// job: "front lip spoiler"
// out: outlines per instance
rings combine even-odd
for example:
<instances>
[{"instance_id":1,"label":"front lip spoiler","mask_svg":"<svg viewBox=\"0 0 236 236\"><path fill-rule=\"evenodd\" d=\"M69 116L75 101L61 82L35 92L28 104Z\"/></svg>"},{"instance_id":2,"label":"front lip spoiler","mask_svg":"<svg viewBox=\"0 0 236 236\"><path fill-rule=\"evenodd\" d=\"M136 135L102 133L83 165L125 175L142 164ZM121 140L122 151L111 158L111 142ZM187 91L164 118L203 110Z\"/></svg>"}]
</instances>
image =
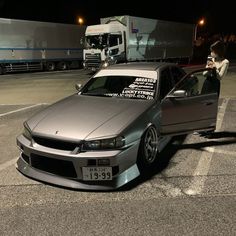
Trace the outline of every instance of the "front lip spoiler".
<instances>
[{"instance_id":1,"label":"front lip spoiler","mask_svg":"<svg viewBox=\"0 0 236 236\"><path fill-rule=\"evenodd\" d=\"M111 181L102 182L104 181L96 182L82 182L71 179L65 178L35 169L30 166L24 161L22 157L20 157L17 161L16 166L17 170L22 173L22 174L35 180L38 180L43 182L68 188L84 190L89 190L106 191L113 190L117 189L126 184L140 175L140 173L136 164L135 164L128 169L123 172L118 176Z\"/></svg>"}]
</instances>

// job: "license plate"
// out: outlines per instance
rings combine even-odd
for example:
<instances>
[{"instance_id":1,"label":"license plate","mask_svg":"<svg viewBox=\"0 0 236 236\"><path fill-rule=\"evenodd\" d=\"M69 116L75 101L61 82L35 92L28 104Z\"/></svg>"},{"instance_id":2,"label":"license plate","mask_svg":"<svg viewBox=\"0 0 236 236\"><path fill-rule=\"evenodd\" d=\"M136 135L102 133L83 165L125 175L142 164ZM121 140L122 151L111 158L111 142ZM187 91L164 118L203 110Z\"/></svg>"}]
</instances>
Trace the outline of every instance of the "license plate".
<instances>
[{"instance_id":1,"label":"license plate","mask_svg":"<svg viewBox=\"0 0 236 236\"><path fill-rule=\"evenodd\" d=\"M112 167L82 167L83 179L84 180L97 181L112 180Z\"/></svg>"}]
</instances>

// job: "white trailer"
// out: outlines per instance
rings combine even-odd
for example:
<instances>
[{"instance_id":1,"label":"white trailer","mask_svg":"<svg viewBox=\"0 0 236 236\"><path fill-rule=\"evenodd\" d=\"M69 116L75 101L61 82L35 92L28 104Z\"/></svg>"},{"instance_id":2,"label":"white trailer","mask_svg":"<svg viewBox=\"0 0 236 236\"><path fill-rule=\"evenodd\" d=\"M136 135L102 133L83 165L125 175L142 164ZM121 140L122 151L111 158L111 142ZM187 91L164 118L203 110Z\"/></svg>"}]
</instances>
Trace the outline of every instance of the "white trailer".
<instances>
[{"instance_id":1,"label":"white trailer","mask_svg":"<svg viewBox=\"0 0 236 236\"><path fill-rule=\"evenodd\" d=\"M84 51L84 67L89 69L96 70L107 65L116 63L134 61L144 61L167 60L176 61L183 58L187 59L191 58L193 51L193 47L195 32L195 25L191 24L173 22L130 16L113 16L115 17L101 18L101 24L88 26L85 33L86 43Z\"/></svg>"},{"instance_id":2,"label":"white trailer","mask_svg":"<svg viewBox=\"0 0 236 236\"><path fill-rule=\"evenodd\" d=\"M83 58L83 49L84 45L83 40L86 27L77 25L63 24L43 22L20 20L0 18L0 73L20 71L47 70L51 71L55 69L64 70L68 68L78 67L82 64Z\"/></svg>"}]
</instances>

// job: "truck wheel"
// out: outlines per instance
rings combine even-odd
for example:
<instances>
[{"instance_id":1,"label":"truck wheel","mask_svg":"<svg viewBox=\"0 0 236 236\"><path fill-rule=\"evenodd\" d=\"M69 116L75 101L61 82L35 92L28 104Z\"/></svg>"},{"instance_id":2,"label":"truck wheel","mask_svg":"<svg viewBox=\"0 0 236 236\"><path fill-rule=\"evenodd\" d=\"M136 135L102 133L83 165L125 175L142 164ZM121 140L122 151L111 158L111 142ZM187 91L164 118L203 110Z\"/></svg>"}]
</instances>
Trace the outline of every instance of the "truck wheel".
<instances>
[{"instance_id":1,"label":"truck wheel","mask_svg":"<svg viewBox=\"0 0 236 236\"><path fill-rule=\"evenodd\" d=\"M6 73L6 69L4 67L0 66L0 75L2 75Z\"/></svg>"},{"instance_id":2,"label":"truck wheel","mask_svg":"<svg viewBox=\"0 0 236 236\"><path fill-rule=\"evenodd\" d=\"M46 66L46 70L49 71L54 71L55 69L55 63L53 62L47 62Z\"/></svg>"},{"instance_id":3,"label":"truck wheel","mask_svg":"<svg viewBox=\"0 0 236 236\"><path fill-rule=\"evenodd\" d=\"M140 170L143 170L149 167L156 161L158 153L158 135L155 127L154 126L150 126L142 136L139 148L138 155L137 164Z\"/></svg>"},{"instance_id":4,"label":"truck wheel","mask_svg":"<svg viewBox=\"0 0 236 236\"><path fill-rule=\"evenodd\" d=\"M59 62L57 66L58 69L61 70L65 70L69 67L68 66L66 62Z\"/></svg>"}]
</instances>

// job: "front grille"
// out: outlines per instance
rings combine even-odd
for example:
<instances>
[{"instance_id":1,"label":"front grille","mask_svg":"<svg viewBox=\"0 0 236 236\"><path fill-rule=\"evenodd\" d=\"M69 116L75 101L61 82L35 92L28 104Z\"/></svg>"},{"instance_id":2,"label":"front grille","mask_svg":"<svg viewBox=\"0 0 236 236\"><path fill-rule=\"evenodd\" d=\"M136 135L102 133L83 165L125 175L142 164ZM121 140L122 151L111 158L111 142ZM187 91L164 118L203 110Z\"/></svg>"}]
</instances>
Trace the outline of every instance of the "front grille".
<instances>
[{"instance_id":1,"label":"front grille","mask_svg":"<svg viewBox=\"0 0 236 236\"><path fill-rule=\"evenodd\" d=\"M73 163L70 161L61 160L57 159L51 158L46 157L35 154L31 154L31 166L37 169L53 174L60 176L71 178L76 178L77 176Z\"/></svg>"},{"instance_id":2,"label":"front grille","mask_svg":"<svg viewBox=\"0 0 236 236\"><path fill-rule=\"evenodd\" d=\"M101 55L98 53L94 54L85 54L85 58L87 66L90 67L94 67L98 68L100 66L101 62Z\"/></svg>"},{"instance_id":3,"label":"front grille","mask_svg":"<svg viewBox=\"0 0 236 236\"><path fill-rule=\"evenodd\" d=\"M33 138L36 143L43 146L56 149L63 150L73 151L75 148L79 146L79 144L77 143L66 141L54 139L47 138L35 136Z\"/></svg>"}]
</instances>

